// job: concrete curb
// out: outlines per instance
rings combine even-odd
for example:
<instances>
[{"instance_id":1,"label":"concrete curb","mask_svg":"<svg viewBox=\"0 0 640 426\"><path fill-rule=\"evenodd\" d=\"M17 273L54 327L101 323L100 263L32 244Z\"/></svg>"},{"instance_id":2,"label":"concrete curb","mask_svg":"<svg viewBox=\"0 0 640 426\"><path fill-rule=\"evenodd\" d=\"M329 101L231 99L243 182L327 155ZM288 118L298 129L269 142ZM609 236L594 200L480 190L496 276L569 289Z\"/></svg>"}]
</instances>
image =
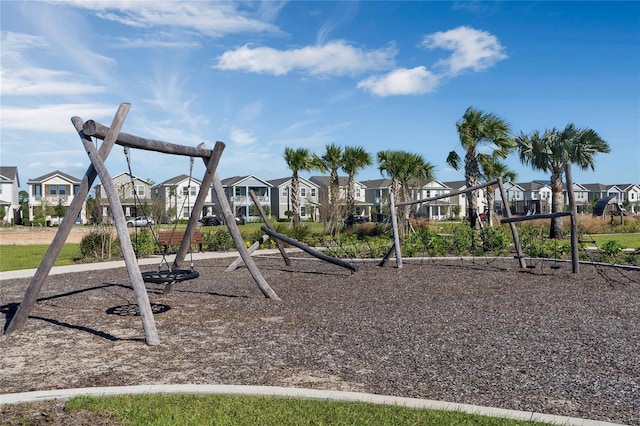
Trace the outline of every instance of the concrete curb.
<instances>
[{"instance_id":1,"label":"concrete curb","mask_svg":"<svg viewBox=\"0 0 640 426\"><path fill-rule=\"evenodd\" d=\"M83 388L28 392L0 395L0 404L12 404L43 401L55 399L65 400L79 395L101 396L131 394L147 394L151 393L168 394L224 394L285 397L317 399L341 401L352 401L401 406L419 409L429 409L455 411L492 417L520 420L531 420L555 424L581 426L624 426L613 423L533 412L512 410L440 401L353 392L321 390L300 388L260 386L228 385L202 385L184 384L182 385L148 385Z\"/></svg>"}]
</instances>

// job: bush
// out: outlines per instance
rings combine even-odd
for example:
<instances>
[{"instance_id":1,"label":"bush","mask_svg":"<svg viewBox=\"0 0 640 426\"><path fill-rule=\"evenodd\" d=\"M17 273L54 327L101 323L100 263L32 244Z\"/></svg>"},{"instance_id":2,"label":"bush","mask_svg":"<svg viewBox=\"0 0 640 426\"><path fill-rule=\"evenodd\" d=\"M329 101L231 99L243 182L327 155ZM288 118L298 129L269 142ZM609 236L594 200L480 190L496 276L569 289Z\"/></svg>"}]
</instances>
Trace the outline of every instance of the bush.
<instances>
[{"instance_id":1,"label":"bush","mask_svg":"<svg viewBox=\"0 0 640 426\"><path fill-rule=\"evenodd\" d=\"M599 253L597 259L598 261L603 262L611 262L615 260L622 252L623 248L621 244L617 241L613 240L609 240L602 245L599 249Z\"/></svg>"},{"instance_id":2,"label":"bush","mask_svg":"<svg viewBox=\"0 0 640 426\"><path fill-rule=\"evenodd\" d=\"M480 236L482 243L482 247L485 252L490 252L497 256L507 254L510 243L510 238L505 233L503 229L498 227L490 227L482 229Z\"/></svg>"},{"instance_id":3,"label":"bush","mask_svg":"<svg viewBox=\"0 0 640 426\"><path fill-rule=\"evenodd\" d=\"M207 249L215 251L227 251L233 248L236 248L235 243L231 234L227 229L218 229L211 231L207 231L203 233L203 239L207 245Z\"/></svg>"},{"instance_id":4,"label":"bush","mask_svg":"<svg viewBox=\"0 0 640 426\"><path fill-rule=\"evenodd\" d=\"M155 238L151 232L145 228L144 228L130 235L130 237L133 249L137 257L149 256L155 253L161 249L157 247Z\"/></svg>"},{"instance_id":5,"label":"bush","mask_svg":"<svg viewBox=\"0 0 640 426\"><path fill-rule=\"evenodd\" d=\"M103 260L110 259L121 255L120 245L118 244L118 240L113 236L111 232L107 231L96 230L91 232L83 237L80 243L80 250L82 258Z\"/></svg>"}]
</instances>

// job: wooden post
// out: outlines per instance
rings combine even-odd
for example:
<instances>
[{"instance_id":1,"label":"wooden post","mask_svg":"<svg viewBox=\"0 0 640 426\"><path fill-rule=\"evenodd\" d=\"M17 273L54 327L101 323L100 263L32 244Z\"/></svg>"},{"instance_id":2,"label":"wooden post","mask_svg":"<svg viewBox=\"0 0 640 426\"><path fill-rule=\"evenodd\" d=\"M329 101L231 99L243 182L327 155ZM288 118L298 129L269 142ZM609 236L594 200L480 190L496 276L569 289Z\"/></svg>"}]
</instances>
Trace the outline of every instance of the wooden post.
<instances>
[{"instance_id":1,"label":"wooden post","mask_svg":"<svg viewBox=\"0 0 640 426\"><path fill-rule=\"evenodd\" d=\"M225 143L217 141L211 156L207 161L205 174L202 180L200 189L190 215L190 218L182 241L173 263L174 268L180 269L181 265L190 249L192 237L197 225L197 221L202 210L214 178L215 174L220 158L225 147ZM165 288L164 292L169 293L172 289L172 283L169 283ZM204 142L198 146L198 149L204 149Z\"/></svg>"},{"instance_id":2,"label":"wooden post","mask_svg":"<svg viewBox=\"0 0 640 426\"><path fill-rule=\"evenodd\" d=\"M317 258L344 268L350 269L352 271L357 271L358 267L353 263L347 262L340 259L329 256L315 250L297 241L270 229L265 226L262 226L261 229L269 235L275 238L283 241L300 249L313 256Z\"/></svg>"},{"instance_id":3,"label":"wooden post","mask_svg":"<svg viewBox=\"0 0 640 426\"><path fill-rule=\"evenodd\" d=\"M577 224L577 206L575 202L575 197L573 188L571 164L568 162L565 167L566 181L567 191L571 212L570 218L571 222L571 247L572 269L573 273L579 273L579 246Z\"/></svg>"},{"instance_id":4,"label":"wooden post","mask_svg":"<svg viewBox=\"0 0 640 426\"><path fill-rule=\"evenodd\" d=\"M396 264L399 269L403 267L402 260L400 244L399 232L397 220L396 209L393 192L389 192L390 204L390 209L392 225L394 240L394 244L396 256Z\"/></svg>"},{"instance_id":5,"label":"wooden post","mask_svg":"<svg viewBox=\"0 0 640 426\"><path fill-rule=\"evenodd\" d=\"M269 240L269 235L263 235L247 249L250 255L258 249L261 244ZM226 271L229 272L233 271L239 267L243 262L242 256L238 256L227 268Z\"/></svg>"},{"instance_id":6,"label":"wooden post","mask_svg":"<svg viewBox=\"0 0 640 426\"><path fill-rule=\"evenodd\" d=\"M213 182L214 191L217 195L218 201L225 217L229 231L244 262L265 297L277 300L281 300L271 288L266 281L255 264L245 245L244 241L238 228L233 214L229 205L220 180L217 173L215 172Z\"/></svg>"},{"instance_id":7,"label":"wooden post","mask_svg":"<svg viewBox=\"0 0 640 426\"><path fill-rule=\"evenodd\" d=\"M91 140L83 139L82 141L89 157L99 176L111 208L114 219L115 225L127 271L135 293L139 310L145 333L145 340L148 345L157 345L160 343L146 288L138 265L136 256L132 245L123 210L119 199L117 190L114 185L110 175L103 161L99 156Z\"/></svg>"},{"instance_id":8,"label":"wooden post","mask_svg":"<svg viewBox=\"0 0 640 426\"><path fill-rule=\"evenodd\" d=\"M526 268L526 263L520 242L518 233L516 227L514 223L509 223L510 227L519 264L521 268ZM509 205L506 191L504 188L503 183L501 178L497 178L497 182L501 195L505 212L505 216L508 218L512 217Z\"/></svg>"},{"instance_id":9,"label":"wooden post","mask_svg":"<svg viewBox=\"0 0 640 426\"><path fill-rule=\"evenodd\" d=\"M275 230L259 201L253 190L249 190L249 194L252 200L256 206L264 222L266 227L274 231ZM286 266L290 266L291 262L289 257L280 241L276 239L276 245L283 258L285 262Z\"/></svg>"},{"instance_id":10,"label":"wooden post","mask_svg":"<svg viewBox=\"0 0 640 426\"><path fill-rule=\"evenodd\" d=\"M395 249L395 243L394 243L383 257L379 263L378 262L378 266L382 267L383 266L394 251Z\"/></svg>"},{"instance_id":11,"label":"wooden post","mask_svg":"<svg viewBox=\"0 0 640 426\"><path fill-rule=\"evenodd\" d=\"M15 315L5 330L5 334L10 334L23 326L34 306L45 281L63 246L80 211L97 175L95 168L90 164L69 207L45 255L28 286L23 299ZM130 107L130 103L121 103L115 115L111 127L105 136L104 140L98 152L100 158L106 159L114 145ZM91 141L89 137L83 133L83 122L80 117L72 117L72 121L81 139Z\"/></svg>"}]
</instances>

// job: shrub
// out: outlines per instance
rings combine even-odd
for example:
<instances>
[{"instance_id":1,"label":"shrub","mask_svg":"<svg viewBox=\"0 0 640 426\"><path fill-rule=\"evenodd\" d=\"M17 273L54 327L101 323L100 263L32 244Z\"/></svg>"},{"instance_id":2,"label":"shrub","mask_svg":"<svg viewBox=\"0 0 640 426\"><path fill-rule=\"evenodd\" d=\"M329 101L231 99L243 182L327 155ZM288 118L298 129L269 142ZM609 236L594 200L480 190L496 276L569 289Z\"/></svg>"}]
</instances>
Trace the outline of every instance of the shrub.
<instances>
[{"instance_id":1,"label":"shrub","mask_svg":"<svg viewBox=\"0 0 640 426\"><path fill-rule=\"evenodd\" d=\"M610 262L615 260L622 252L623 248L621 244L617 241L613 240L609 240L602 245L599 249L599 253L597 259L598 261L603 262Z\"/></svg>"},{"instance_id":2,"label":"shrub","mask_svg":"<svg viewBox=\"0 0 640 426\"><path fill-rule=\"evenodd\" d=\"M475 236L475 232L470 226L460 225L452 226L451 233L452 236L450 240L450 251L457 256L461 256L470 252L474 245Z\"/></svg>"},{"instance_id":3,"label":"shrub","mask_svg":"<svg viewBox=\"0 0 640 426\"><path fill-rule=\"evenodd\" d=\"M130 235L131 242L134 252L139 257L147 256L155 253L160 250L156 245L156 241L153 235L150 231L145 228Z\"/></svg>"},{"instance_id":4,"label":"shrub","mask_svg":"<svg viewBox=\"0 0 640 426\"><path fill-rule=\"evenodd\" d=\"M506 254L510 244L510 240L502 228L496 227L489 227L483 229L480 234L480 236L482 243L482 247L485 252L490 252L497 256Z\"/></svg>"},{"instance_id":5,"label":"shrub","mask_svg":"<svg viewBox=\"0 0 640 426\"><path fill-rule=\"evenodd\" d=\"M215 251L227 251L235 247L235 243L231 234L227 229L216 229L218 230L207 231L203 233L203 239L207 245L207 249Z\"/></svg>"},{"instance_id":6,"label":"shrub","mask_svg":"<svg viewBox=\"0 0 640 426\"><path fill-rule=\"evenodd\" d=\"M82 258L103 260L118 256L121 254L120 246L117 239L108 231L95 230L84 236L80 243L80 250Z\"/></svg>"}]
</instances>

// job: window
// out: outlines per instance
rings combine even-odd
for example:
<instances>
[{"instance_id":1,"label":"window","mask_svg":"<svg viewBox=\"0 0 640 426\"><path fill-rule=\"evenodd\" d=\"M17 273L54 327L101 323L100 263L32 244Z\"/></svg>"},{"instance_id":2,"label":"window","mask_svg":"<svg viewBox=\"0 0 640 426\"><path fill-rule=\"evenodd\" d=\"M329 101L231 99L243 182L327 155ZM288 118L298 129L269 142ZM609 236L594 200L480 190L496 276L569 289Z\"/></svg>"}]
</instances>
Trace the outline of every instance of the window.
<instances>
[{"instance_id":1,"label":"window","mask_svg":"<svg viewBox=\"0 0 640 426\"><path fill-rule=\"evenodd\" d=\"M302 217L306 217L306 206L301 206L300 211L300 216Z\"/></svg>"},{"instance_id":2,"label":"window","mask_svg":"<svg viewBox=\"0 0 640 426\"><path fill-rule=\"evenodd\" d=\"M0 185L0 194L1 196L2 192L3 185Z\"/></svg>"},{"instance_id":3,"label":"window","mask_svg":"<svg viewBox=\"0 0 640 426\"><path fill-rule=\"evenodd\" d=\"M132 197L139 196L144 197L145 195L145 185L135 185L131 191L130 192L130 196Z\"/></svg>"},{"instance_id":4,"label":"window","mask_svg":"<svg viewBox=\"0 0 640 426\"><path fill-rule=\"evenodd\" d=\"M358 198L361 196L361 190L358 186L355 190L355 197Z\"/></svg>"},{"instance_id":5,"label":"window","mask_svg":"<svg viewBox=\"0 0 640 426\"><path fill-rule=\"evenodd\" d=\"M50 185L49 188L49 195L53 195L51 196L57 195L57 186L55 185Z\"/></svg>"},{"instance_id":6,"label":"window","mask_svg":"<svg viewBox=\"0 0 640 426\"><path fill-rule=\"evenodd\" d=\"M315 188L312 188L310 189L311 197L316 197L316 190Z\"/></svg>"},{"instance_id":7,"label":"window","mask_svg":"<svg viewBox=\"0 0 640 426\"><path fill-rule=\"evenodd\" d=\"M286 187L282 189L282 195L283 197L287 197L289 189L290 188Z\"/></svg>"},{"instance_id":8,"label":"window","mask_svg":"<svg viewBox=\"0 0 640 426\"><path fill-rule=\"evenodd\" d=\"M300 193L301 197L306 197L306 188L302 187L301 189L300 187Z\"/></svg>"},{"instance_id":9,"label":"window","mask_svg":"<svg viewBox=\"0 0 640 426\"><path fill-rule=\"evenodd\" d=\"M42 192L42 188L40 184L33 186L33 195L36 196L40 196Z\"/></svg>"},{"instance_id":10,"label":"window","mask_svg":"<svg viewBox=\"0 0 640 426\"><path fill-rule=\"evenodd\" d=\"M184 208L183 206L182 217L185 218L189 218L190 212L190 208L189 206L185 206Z\"/></svg>"},{"instance_id":11,"label":"window","mask_svg":"<svg viewBox=\"0 0 640 426\"><path fill-rule=\"evenodd\" d=\"M182 194L185 196L189 195L191 196L195 196L196 194L196 187L194 186L189 186L191 187L186 186L182 188Z\"/></svg>"}]
</instances>

